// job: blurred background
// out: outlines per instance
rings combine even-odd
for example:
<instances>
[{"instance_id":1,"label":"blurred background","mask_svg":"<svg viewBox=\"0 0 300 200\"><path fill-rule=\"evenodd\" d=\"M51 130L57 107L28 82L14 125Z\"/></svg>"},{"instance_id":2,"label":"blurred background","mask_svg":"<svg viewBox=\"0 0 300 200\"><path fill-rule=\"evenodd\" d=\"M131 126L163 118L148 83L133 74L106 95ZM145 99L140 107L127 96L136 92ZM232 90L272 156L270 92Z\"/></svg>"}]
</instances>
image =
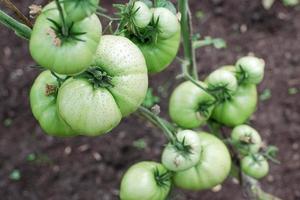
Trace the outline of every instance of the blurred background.
<instances>
[{"instance_id":1,"label":"blurred background","mask_svg":"<svg viewBox=\"0 0 300 200\"><path fill-rule=\"evenodd\" d=\"M44 134L31 114L28 96L30 88L39 71L29 66L36 65L30 57L27 42L16 37L13 32L0 24L0 199L11 200L41 200L113 200L118 199L119 185L123 173L129 166L138 161L147 160L159 161L162 148L166 141L161 132L143 119L133 115L126 119L115 129L105 136L93 138L79 137L67 139L54 138ZM260 99L257 111L251 120L251 124L260 132L266 143L278 146L280 151L278 157L282 165L271 165L271 172L262 182L263 189L286 200L300 200L300 6L286 7L279 1L275 1L274 5L268 10L264 9L260 0L206 0L202 1L190 0L193 15L194 31L202 36L210 36L216 38L222 38L227 44L225 48L219 49L209 46L197 50L197 54L199 75L202 79L210 72L220 66L234 63L239 57L252 53L259 57L264 58L267 64L265 79L259 87ZM243 199L239 185L229 178L218 191L189 192L178 190L174 193L174 199L183 200L219 200L238 200ZM175 78L180 72L180 64L175 62L161 74L150 76L151 84L155 95L160 97L160 104L163 115L167 117L167 106L170 93L179 82ZM28 7L32 4L40 4L45 5L46 1L13 0L19 9L28 16L29 11ZM111 4L126 1L118 1L102 0L102 7L112 10Z\"/></svg>"}]
</instances>

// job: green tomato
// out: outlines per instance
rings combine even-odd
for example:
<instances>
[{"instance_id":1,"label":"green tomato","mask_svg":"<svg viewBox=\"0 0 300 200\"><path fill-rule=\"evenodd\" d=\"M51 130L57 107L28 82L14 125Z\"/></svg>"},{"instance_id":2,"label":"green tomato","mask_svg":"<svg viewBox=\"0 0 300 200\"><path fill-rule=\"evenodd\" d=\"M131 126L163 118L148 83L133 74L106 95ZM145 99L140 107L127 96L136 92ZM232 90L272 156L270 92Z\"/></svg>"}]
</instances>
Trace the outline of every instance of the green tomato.
<instances>
[{"instance_id":1,"label":"green tomato","mask_svg":"<svg viewBox=\"0 0 300 200\"><path fill-rule=\"evenodd\" d=\"M251 56L247 56L239 59L236 64L236 69L238 77L243 84L258 84L263 80L264 74L265 63L263 59L260 59L256 57Z\"/></svg>"},{"instance_id":2,"label":"green tomato","mask_svg":"<svg viewBox=\"0 0 300 200\"><path fill-rule=\"evenodd\" d=\"M133 9L132 9L134 13L133 19L135 26L139 27L140 28L145 28L151 22L152 18L152 13L148 6L144 3L140 1L136 1L135 3L134 1Z\"/></svg>"},{"instance_id":3,"label":"green tomato","mask_svg":"<svg viewBox=\"0 0 300 200\"><path fill-rule=\"evenodd\" d=\"M237 79L233 73L227 70L225 69L227 68L221 68L214 71L209 75L205 81L208 85L208 90L215 92L219 91L223 93L227 93L227 97L229 95L232 95L236 91L238 86L238 82Z\"/></svg>"},{"instance_id":4,"label":"green tomato","mask_svg":"<svg viewBox=\"0 0 300 200\"><path fill-rule=\"evenodd\" d=\"M240 85L234 95L229 99L223 101L216 105L214 109L212 114L212 118L221 123L227 126L232 127L245 123L255 111L256 110L257 100L257 90L255 85Z\"/></svg>"},{"instance_id":5,"label":"green tomato","mask_svg":"<svg viewBox=\"0 0 300 200\"><path fill-rule=\"evenodd\" d=\"M212 135L207 133L201 132L199 135L201 141L201 145L202 151L201 150L200 160L197 165L187 170L178 172L175 173L173 179L176 186L183 189L194 190L201 190L213 188L217 185L222 183L227 177L230 171L231 167L231 158L228 150L224 143L216 137Z\"/></svg>"},{"instance_id":6,"label":"green tomato","mask_svg":"<svg viewBox=\"0 0 300 200\"><path fill-rule=\"evenodd\" d=\"M88 17L95 13L96 13L97 7L98 9L99 0L62 0L66 14L67 15L66 19L71 22L75 22L83 20L83 19Z\"/></svg>"},{"instance_id":7,"label":"green tomato","mask_svg":"<svg viewBox=\"0 0 300 200\"><path fill-rule=\"evenodd\" d=\"M210 117L214 107L214 98L209 94L191 82L187 81L178 86L173 92L170 99L169 108L169 113L171 118L175 123L184 128L196 128L206 123L209 118ZM199 82L199 84L206 88L208 87L205 83Z\"/></svg>"},{"instance_id":8,"label":"green tomato","mask_svg":"<svg viewBox=\"0 0 300 200\"><path fill-rule=\"evenodd\" d=\"M168 169L172 171L181 171L186 170L194 166L198 163L200 159L201 149L201 141L199 136L196 132L189 130L185 130L177 133L176 138L177 136L177 142L179 143L173 144L169 143L164 149L162 155L162 164Z\"/></svg>"},{"instance_id":9,"label":"green tomato","mask_svg":"<svg viewBox=\"0 0 300 200\"><path fill-rule=\"evenodd\" d=\"M77 74L85 70L91 63L99 42L101 34L101 24L97 16L93 15L83 20L68 26L69 32L69 36L61 36L61 25L62 23L57 9L55 3L52 2L45 7L37 19L33 28L30 40L30 51L33 58L38 64L57 73L61 74L72 75ZM57 24L57 27L54 25Z\"/></svg>"},{"instance_id":10,"label":"green tomato","mask_svg":"<svg viewBox=\"0 0 300 200\"><path fill-rule=\"evenodd\" d=\"M62 117L76 132L91 136L98 135L108 132L120 122L121 118L126 116L133 112L139 107L146 95L148 84L148 80L146 64L143 56L140 50L131 41L124 37L109 35L104 35L101 39L91 68L77 77L71 78L63 84L58 93L58 105L59 111Z\"/></svg>"},{"instance_id":11,"label":"green tomato","mask_svg":"<svg viewBox=\"0 0 300 200\"><path fill-rule=\"evenodd\" d=\"M269 165L267 161L262 155L258 154L253 154L255 155L251 155L244 157L241 161L241 168L243 172L247 175L252 177L258 179L265 177L268 174L269 170Z\"/></svg>"},{"instance_id":12,"label":"green tomato","mask_svg":"<svg viewBox=\"0 0 300 200\"><path fill-rule=\"evenodd\" d=\"M153 19L155 24L157 21L157 24L159 32L159 37L166 39L170 38L176 34L180 29L180 25L177 16L175 15L169 10L166 8L161 7L157 8L154 8L153 11Z\"/></svg>"},{"instance_id":13,"label":"green tomato","mask_svg":"<svg viewBox=\"0 0 300 200\"><path fill-rule=\"evenodd\" d=\"M139 47L141 50L145 58L147 65L148 71L151 73L157 73L162 71L168 67L176 57L179 48L180 42L180 29L175 35L170 38L166 39L159 38L158 37L156 41L151 41L144 43L136 41L134 41Z\"/></svg>"},{"instance_id":14,"label":"green tomato","mask_svg":"<svg viewBox=\"0 0 300 200\"><path fill-rule=\"evenodd\" d=\"M238 126L237 126L232 130L231 137L233 144L238 149L241 154L246 155L250 153L252 154L258 152L262 144L262 140L259 134L256 130L251 127L247 125L240 125Z\"/></svg>"},{"instance_id":15,"label":"green tomato","mask_svg":"<svg viewBox=\"0 0 300 200\"><path fill-rule=\"evenodd\" d=\"M120 193L120 199L123 200L165 200L170 190L171 186L171 179L168 173L169 173L165 167L159 163L147 161L143 161L145 162L140 162L130 167L123 177L121 184Z\"/></svg>"},{"instance_id":16,"label":"green tomato","mask_svg":"<svg viewBox=\"0 0 300 200\"><path fill-rule=\"evenodd\" d=\"M75 134L75 132L63 120L58 112L57 107L56 97L59 86L57 79L53 76L49 70L43 72L38 76L33 85L30 92L30 101L31 109L35 118L38 120L40 125L45 132L50 135L57 136L71 136Z\"/></svg>"}]
</instances>

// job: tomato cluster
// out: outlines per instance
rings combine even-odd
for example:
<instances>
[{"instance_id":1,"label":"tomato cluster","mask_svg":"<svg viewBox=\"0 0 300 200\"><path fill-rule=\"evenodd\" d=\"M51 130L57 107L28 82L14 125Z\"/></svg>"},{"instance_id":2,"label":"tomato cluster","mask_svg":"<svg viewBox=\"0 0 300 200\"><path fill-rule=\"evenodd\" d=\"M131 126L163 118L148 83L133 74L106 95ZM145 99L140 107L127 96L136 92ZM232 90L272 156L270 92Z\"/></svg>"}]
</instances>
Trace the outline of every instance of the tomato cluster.
<instances>
[{"instance_id":1,"label":"tomato cluster","mask_svg":"<svg viewBox=\"0 0 300 200\"><path fill-rule=\"evenodd\" d=\"M136 110L142 102L146 94L148 86L148 80L146 63L142 53L137 46L128 39L122 36L107 35L101 36L101 24L97 16L93 13L99 1L73 1L65 0L62 8L67 17L64 19L59 11L58 5L53 2L47 5L42 11L35 23L30 41L30 53L39 65L48 69L40 74L34 83L30 93L30 101L33 114L45 132L51 135L60 136L70 136L79 135L94 136L106 133L118 125L122 118L127 116ZM87 12L84 8L89 8Z\"/></svg>"}]
</instances>

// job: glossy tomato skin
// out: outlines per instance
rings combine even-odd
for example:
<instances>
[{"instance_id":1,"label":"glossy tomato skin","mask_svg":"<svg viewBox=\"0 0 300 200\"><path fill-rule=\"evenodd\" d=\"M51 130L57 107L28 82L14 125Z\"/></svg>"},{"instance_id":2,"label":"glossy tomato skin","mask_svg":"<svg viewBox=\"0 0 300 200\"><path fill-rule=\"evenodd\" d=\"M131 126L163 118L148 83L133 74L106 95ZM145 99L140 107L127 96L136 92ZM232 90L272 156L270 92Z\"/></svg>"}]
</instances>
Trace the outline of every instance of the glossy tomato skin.
<instances>
[{"instance_id":1,"label":"glossy tomato skin","mask_svg":"<svg viewBox=\"0 0 300 200\"><path fill-rule=\"evenodd\" d=\"M135 1L133 7L133 12L135 13L133 19L135 27L136 26L140 28L145 28L151 22L152 18L152 13L148 6L143 2L141 1Z\"/></svg>"},{"instance_id":2,"label":"glossy tomato skin","mask_svg":"<svg viewBox=\"0 0 300 200\"><path fill-rule=\"evenodd\" d=\"M248 56L240 58L237 62L236 65L236 67L237 75L241 76L241 73L243 70L246 76L243 81L244 84L258 84L263 80L264 74L265 64L264 60L253 56Z\"/></svg>"},{"instance_id":3,"label":"glossy tomato skin","mask_svg":"<svg viewBox=\"0 0 300 200\"><path fill-rule=\"evenodd\" d=\"M47 86L51 87L55 90L58 90L59 85L56 79L49 70L48 70L41 73L36 79L31 89L30 94L30 101L31 109L35 118L38 120L40 125L45 132L50 135L55 136L59 136L63 137L75 135L75 131L71 129L71 127L64 122L59 113L57 109L56 94L54 90L52 94L48 94L47 90Z\"/></svg>"},{"instance_id":4,"label":"glossy tomato skin","mask_svg":"<svg viewBox=\"0 0 300 200\"><path fill-rule=\"evenodd\" d=\"M176 34L171 37L167 39L158 38L157 41L154 41L150 43L145 43L135 42L139 47L143 53L144 57L145 57L149 73L157 73L162 71L168 67L176 57L179 48L180 42L180 35L181 37L180 30L176 33Z\"/></svg>"},{"instance_id":5,"label":"glossy tomato skin","mask_svg":"<svg viewBox=\"0 0 300 200\"><path fill-rule=\"evenodd\" d=\"M77 132L89 136L97 136L108 132L120 122L121 118L126 116L135 111L142 102L147 92L148 82L147 70L144 58L140 50L131 41L126 38L119 36L105 35L102 38L94 58L93 65L109 75L111 79L112 86L108 87L97 87L88 80L84 78L71 78L63 84L58 94L58 105L59 111L63 119Z\"/></svg>"},{"instance_id":6,"label":"glossy tomato skin","mask_svg":"<svg viewBox=\"0 0 300 200\"><path fill-rule=\"evenodd\" d=\"M176 172L173 178L174 184L178 187L183 189L192 190L202 190L209 189L217 185L222 183L227 177L230 171L231 167L231 158L228 150L224 143L214 136L208 133L202 132L199 135L202 144L201 146L202 150L199 163L194 167L184 171Z\"/></svg>"},{"instance_id":7,"label":"glossy tomato skin","mask_svg":"<svg viewBox=\"0 0 300 200\"><path fill-rule=\"evenodd\" d=\"M179 131L176 136L178 141L182 144L190 146L189 147L189 152L180 151L174 144L169 143L164 149L162 155L162 164L168 169L172 171L181 171L186 170L194 166L198 163L200 159L201 149L201 141L199 136L198 133L191 130L182 130L184 131Z\"/></svg>"},{"instance_id":8,"label":"glossy tomato skin","mask_svg":"<svg viewBox=\"0 0 300 200\"><path fill-rule=\"evenodd\" d=\"M147 161L143 161L145 162L140 162L130 167L125 174L121 182L120 197L121 200L165 200L170 190L171 186L171 180L166 180L162 186L158 184L155 178L155 171L157 171L161 174L167 173L167 169L159 163Z\"/></svg>"},{"instance_id":9,"label":"glossy tomato skin","mask_svg":"<svg viewBox=\"0 0 300 200\"><path fill-rule=\"evenodd\" d=\"M172 120L181 127L186 128L197 128L202 125L205 124L208 119L211 115L212 111L214 107L213 105L209 106L206 113L201 113L200 110L201 105L210 104L214 102L214 98L203 90L191 82L187 81L180 84L173 92L170 99L169 106L169 113ZM202 82L198 82L205 88L207 88L206 84Z\"/></svg>"},{"instance_id":10,"label":"glossy tomato skin","mask_svg":"<svg viewBox=\"0 0 300 200\"><path fill-rule=\"evenodd\" d=\"M175 35L179 30L180 32L180 25L177 16L172 13L171 11L166 8L160 7L153 9L153 18L154 22L158 22L158 26L159 32L158 36L164 39L166 39L170 38Z\"/></svg>"},{"instance_id":11,"label":"glossy tomato skin","mask_svg":"<svg viewBox=\"0 0 300 200\"><path fill-rule=\"evenodd\" d=\"M226 100L216 105L212 114L212 118L221 123L227 125L225 126L233 127L245 123L255 111L256 110L257 100L257 90L255 85L240 85L237 90L229 100Z\"/></svg>"},{"instance_id":12,"label":"glossy tomato skin","mask_svg":"<svg viewBox=\"0 0 300 200\"><path fill-rule=\"evenodd\" d=\"M62 23L57 9L55 3L52 2L45 7L37 19L33 28L30 40L30 52L33 58L38 64L59 74L72 75L77 74L85 70L91 63L99 42L102 30L100 21L96 15L92 15L88 18L73 24L71 32L84 33L76 36L77 40L70 37L63 39L58 37L54 30L50 27L54 27L54 25L49 19L53 20L59 24Z\"/></svg>"},{"instance_id":13,"label":"glossy tomato skin","mask_svg":"<svg viewBox=\"0 0 300 200\"><path fill-rule=\"evenodd\" d=\"M241 161L241 167L243 172L247 175L257 179L260 179L264 177L268 174L269 170L269 165L267 161L263 156L258 154L253 154L255 155L251 155L244 157Z\"/></svg>"},{"instance_id":14,"label":"glossy tomato skin","mask_svg":"<svg viewBox=\"0 0 300 200\"><path fill-rule=\"evenodd\" d=\"M90 16L95 13L98 7L99 1L100 0L64 0L63 3L67 17L65 18L71 22L75 22L83 20L85 18Z\"/></svg>"},{"instance_id":15,"label":"glossy tomato skin","mask_svg":"<svg viewBox=\"0 0 300 200\"><path fill-rule=\"evenodd\" d=\"M258 132L253 128L247 125L243 125L245 124L237 126L232 130L231 137L234 146L236 146L236 147L241 154L246 155L250 153L250 154L257 153L262 145L262 140Z\"/></svg>"}]
</instances>

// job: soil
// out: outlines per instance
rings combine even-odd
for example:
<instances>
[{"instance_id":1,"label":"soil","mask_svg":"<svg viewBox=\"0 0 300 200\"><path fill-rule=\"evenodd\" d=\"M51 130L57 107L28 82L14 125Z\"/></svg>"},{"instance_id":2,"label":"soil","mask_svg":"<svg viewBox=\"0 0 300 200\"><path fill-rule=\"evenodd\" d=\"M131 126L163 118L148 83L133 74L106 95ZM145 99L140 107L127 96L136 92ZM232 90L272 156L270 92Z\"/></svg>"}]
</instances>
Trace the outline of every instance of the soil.
<instances>
[{"instance_id":1,"label":"soil","mask_svg":"<svg viewBox=\"0 0 300 200\"><path fill-rule=\"evenodd\" d=\"M0 31L0 142L0 198L7 200L37 200L41 199L52 200L113 200L118 199L118 192L121 176L128 167L137 161L148 160L159 161L162 148L166 141L160 131L144 120L134 115L126 119L115 129L109 134L96 138L78 137L67 139L54 138L44 134L31 114L28 98L29 89L40 70L32 68L35 64L29 55L27 42L16 37L13 32L1 26ZM250 123L259 130L266 143L278 146L280 150L278 155L281 165L271 164L271 171L269 176L262 180L262 186L266 191L274 194L286 200L300 200L300 92L292 94L294 88L300 89L300 8L286 8L279 1L268 11L263 9L260 0L245 1L226 0L199 1L192 0L191 5L194 18L194 30L202 35L223 38L227 43L227 49L218 50L212 47L206 47L197 51L199 75L202 79L211 71L219 66L227 64L233 64L239 57L252 53L265 59L267 64L265 79L259 87L259 92L264 94L265 100L259 102L258 109ZM228 200L239 200L244 198L239 186L230 177L218 192L209 191L191 192L176 190L174 198L180 200L217 199ZM179 64L175 62L165 72L150 77L155 93L161 97L161 110L166 116L168 98L172 90L179 81L175 79L180 69ZM33 3L45 3L40 0L33 1L15 1L17 5L24 13L28 13L28 6ZM111 1L103 0L103 7L111 9ZM205 15L200 19L201 12Z\"/></svg>"}]
</instances>

